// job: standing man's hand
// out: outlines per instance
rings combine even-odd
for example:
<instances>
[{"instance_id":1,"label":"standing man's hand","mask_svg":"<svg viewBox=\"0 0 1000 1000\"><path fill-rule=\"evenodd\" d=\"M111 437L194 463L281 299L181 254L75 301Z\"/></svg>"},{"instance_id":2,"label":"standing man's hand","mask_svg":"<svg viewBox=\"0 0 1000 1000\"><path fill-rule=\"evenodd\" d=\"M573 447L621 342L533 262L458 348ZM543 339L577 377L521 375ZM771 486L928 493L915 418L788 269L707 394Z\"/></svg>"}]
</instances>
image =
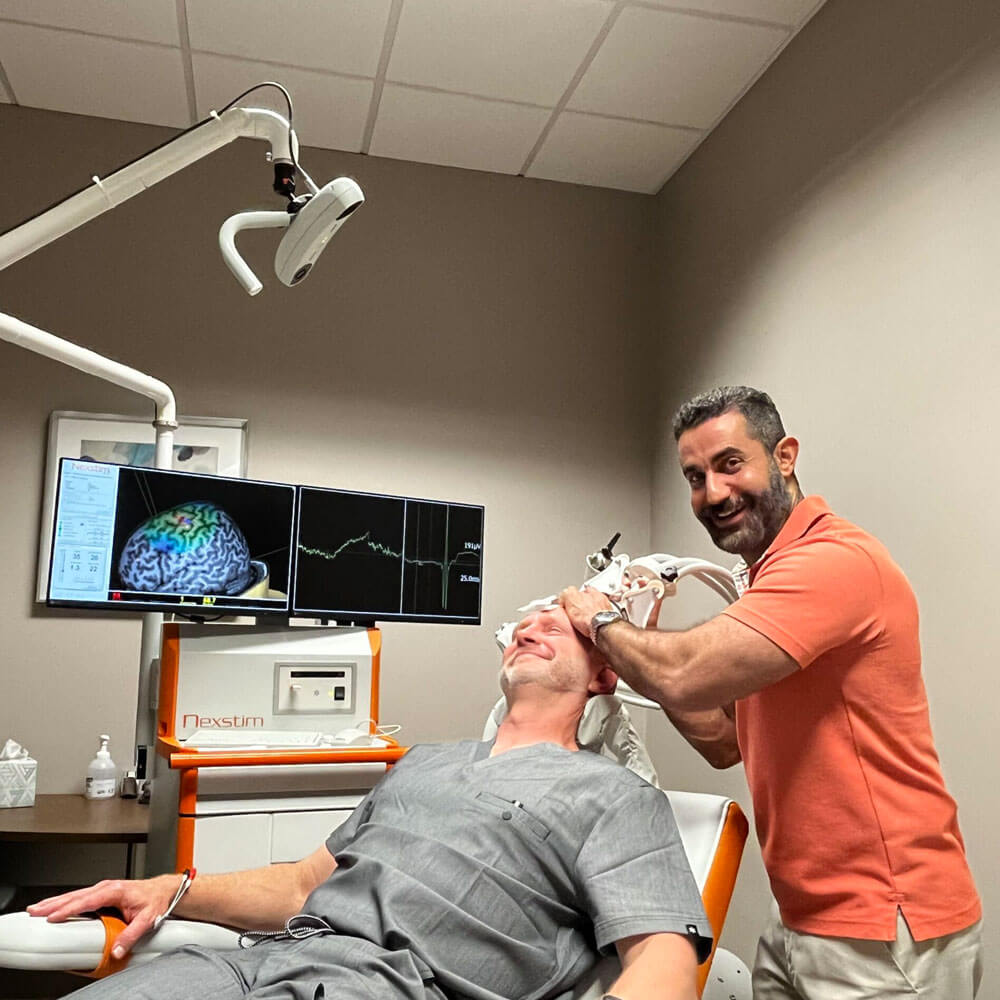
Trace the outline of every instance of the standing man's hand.
<instances>
[{"instance_id":1,"label":"standing man's hand","mask_svg":"<svg viewBox=\"0 0 1000 1000\"><path fill-rule=\"evenodd\" d=\"M590 626L593 616L599 611L612 609L612 604L606 596L598 591L590 588L581 590L574 587L568 587L558 595L558 603L564 608L574 627L581 635L590 640Z\"/></svg>"}]
</instances>

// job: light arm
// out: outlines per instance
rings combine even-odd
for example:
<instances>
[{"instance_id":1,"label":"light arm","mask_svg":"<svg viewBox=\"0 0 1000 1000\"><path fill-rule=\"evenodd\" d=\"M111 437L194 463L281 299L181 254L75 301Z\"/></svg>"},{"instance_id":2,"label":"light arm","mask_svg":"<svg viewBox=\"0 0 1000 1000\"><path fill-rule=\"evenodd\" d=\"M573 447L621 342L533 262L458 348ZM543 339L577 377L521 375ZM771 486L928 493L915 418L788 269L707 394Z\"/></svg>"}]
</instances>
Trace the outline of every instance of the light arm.
<instances>
[{"instance_id":1,"label":"light arm","mask_svg":"<svg viewBox=\"0 0 1000 1000\"><path fill-rule=\"evenodd\" d=\"M5 268L224 146L240 137L264 139L270 142L274 162L291 162L289 124L283 117L270 110L234 107L219 115L214 115L102 179L95 177L91 185L0 236L0 270Z\"/></svg>"},{"instance_id":2,"label":"light arm","mask_svg":"<svg viewBox=\"0 0 1000 1000\"><path fill-rule=\"evenodd\" d=\"M274 112L262 109L235 107L211 117L102 179L95 178L93 184L0 236L0 271L238 138L247 137L264 139L270 142L273 162L291 163L295 138L286 119ZM176 406L172 392L164 383L0 312L0 338L149 397L156 404L157 446L157 467L169 468L172 443L160 439L176 427Z\"/></svg>"},{"instance_id":3,"label":"light arm","mask_svg":"<svg viewBox=\"0 0 1000 1000\"><path fill-rule=\"evenodd\" d=\"M274 111L235 106L210 117L102 179L93 177L93 184L0 236L0 271L240 137L263 139L270 143L272 160L286 182L294 172L297 141L288 121ZM176 424L176 404L170 388L160 381L0 312L0 338L149 397L155 404L155 468L170 469L172 462L173 434ZM287 286L303 279L336 227L365 199L356 184L341 177L320 191L302 169L298 169L313 199L295 199L294 221L301 223L295 228L286 220L272 219L272 224L290 227L279 247L279 277ZM143 615L136 731L136 745L150 745L153 737L153 718L149 707L151 664L158 652L160 615ZM256 278L236 252L231 240L227 263L252 295Z\"/></svg>"}]
</instances>

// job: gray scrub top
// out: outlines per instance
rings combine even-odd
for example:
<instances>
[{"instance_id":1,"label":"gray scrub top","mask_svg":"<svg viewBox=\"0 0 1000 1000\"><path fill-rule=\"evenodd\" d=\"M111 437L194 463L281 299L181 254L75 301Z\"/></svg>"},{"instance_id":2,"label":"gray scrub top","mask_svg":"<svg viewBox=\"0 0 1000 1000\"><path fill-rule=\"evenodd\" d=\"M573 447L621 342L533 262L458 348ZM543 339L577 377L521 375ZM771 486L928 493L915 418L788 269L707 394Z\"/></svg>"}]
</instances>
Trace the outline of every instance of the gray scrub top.
<instances>
[{"instance_id":1,"label":"gray scrub top","mask_svg":"<svg viewBox=\"0 0 1000 1000\"><path fill-rule=\"evenodd\" d=\"M675 932L689 936L703 961L710 949L711 932L666 796L630 771L598 755L543 743L490 756L491 743L467 741L456 744L417 746L410 750L326 843L338 867L308 898L302 911L324 917L338 932L359 936L390 949L409 949L432 970L438 983L450 994L486 1000L552 997L568 989L619 939L636 934Z\"/></svg>"}]
</instances>

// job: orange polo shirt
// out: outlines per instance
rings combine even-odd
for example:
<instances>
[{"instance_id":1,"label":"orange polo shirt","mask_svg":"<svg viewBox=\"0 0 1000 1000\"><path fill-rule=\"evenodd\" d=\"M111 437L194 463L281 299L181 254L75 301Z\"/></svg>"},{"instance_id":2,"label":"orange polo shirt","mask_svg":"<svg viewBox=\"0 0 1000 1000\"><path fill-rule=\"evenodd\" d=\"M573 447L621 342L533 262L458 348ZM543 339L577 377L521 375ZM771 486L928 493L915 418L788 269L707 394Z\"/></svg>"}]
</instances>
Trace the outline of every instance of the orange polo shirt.
<instances>
[{"instance_id":1,"label":"orange polo shirt","mask_svg":"<svg viewBox=\"0 0 1000 1000\"><path fill-rule=\"evenodd\" d=\"M926 694L921 674L917 602L908 582L880 541L835 514L816 496L800 501L765 555L750 570L750 588L724 613L770 639L799 663L799 671L737 702L736 725L764 861L786 927L811 934L883 940L894 940L898 906L917 941L962 930L980 918L981 906L967 863L953 800L946 789L931 734Z\"/></svg>"}]
</instances>

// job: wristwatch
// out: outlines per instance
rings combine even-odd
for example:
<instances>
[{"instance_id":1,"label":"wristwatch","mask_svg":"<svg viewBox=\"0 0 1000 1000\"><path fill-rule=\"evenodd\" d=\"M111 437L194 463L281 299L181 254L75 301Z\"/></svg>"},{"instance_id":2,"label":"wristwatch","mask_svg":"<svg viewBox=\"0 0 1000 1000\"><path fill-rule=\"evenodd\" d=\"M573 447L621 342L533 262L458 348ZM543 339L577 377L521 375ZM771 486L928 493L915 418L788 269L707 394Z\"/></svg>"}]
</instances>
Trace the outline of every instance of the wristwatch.
<instances>
[{"instance_id":1,"label":"wristwatch","mask_svg":"<svg viewBox=\"0 0 1000 1000\"><path fill-rule=\"evenodd\" d=\"M624 620L624 616L620 611L613 609L607 609L598 612L592 617L589 629L591 642L596 645L597 641L597 633L603 627L615 622Z\"/></svg>"}]
</instances>

